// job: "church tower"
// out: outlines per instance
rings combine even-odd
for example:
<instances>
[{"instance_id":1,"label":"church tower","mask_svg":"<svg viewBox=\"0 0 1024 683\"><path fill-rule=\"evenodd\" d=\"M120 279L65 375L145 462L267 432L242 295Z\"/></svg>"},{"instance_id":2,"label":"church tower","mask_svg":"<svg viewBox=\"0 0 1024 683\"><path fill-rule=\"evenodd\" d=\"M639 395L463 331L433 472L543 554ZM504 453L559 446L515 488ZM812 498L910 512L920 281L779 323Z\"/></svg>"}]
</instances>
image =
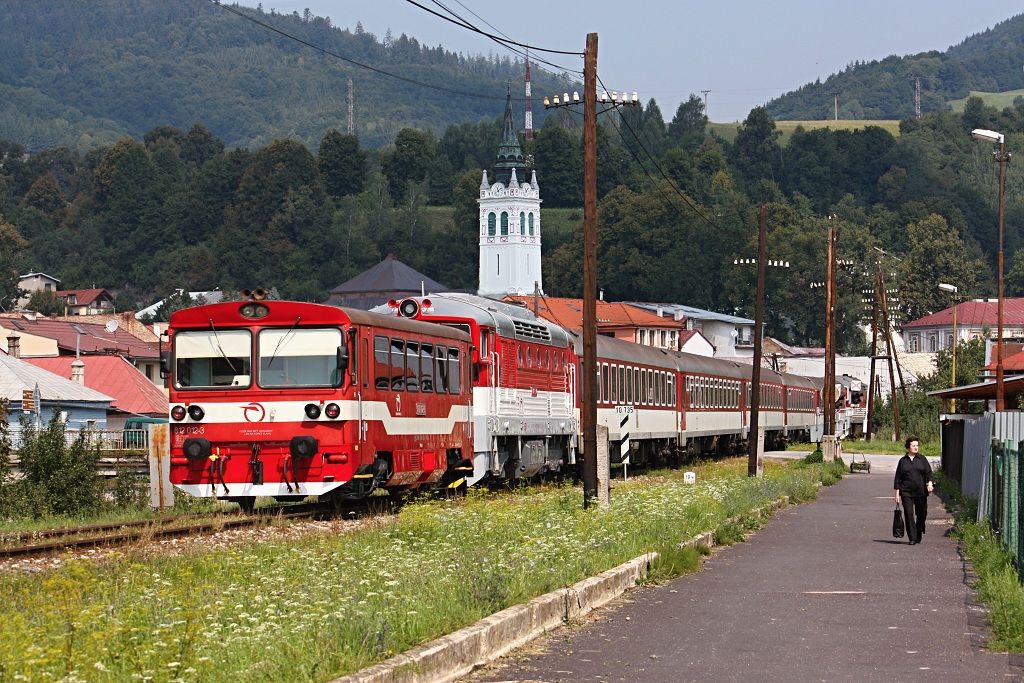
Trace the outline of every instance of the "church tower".
<instances>
[{"instance_id":1,"label":"church tower","mask_svg":"<svg viewBox=\"0 0 1024 683\"><path fill-rule=\"evenodd\" d=\"M536 171L530 169L523 154L513 121L510 90L507 94L501 140L494 169L494 183L489 183L487 171L483 171L479 202L479 241L480 247L479 294L483 296L500 297L506 294L532 294L537 286L543 292L541 273L541 250L540 197Z\"/></svg>"}]
</instances>

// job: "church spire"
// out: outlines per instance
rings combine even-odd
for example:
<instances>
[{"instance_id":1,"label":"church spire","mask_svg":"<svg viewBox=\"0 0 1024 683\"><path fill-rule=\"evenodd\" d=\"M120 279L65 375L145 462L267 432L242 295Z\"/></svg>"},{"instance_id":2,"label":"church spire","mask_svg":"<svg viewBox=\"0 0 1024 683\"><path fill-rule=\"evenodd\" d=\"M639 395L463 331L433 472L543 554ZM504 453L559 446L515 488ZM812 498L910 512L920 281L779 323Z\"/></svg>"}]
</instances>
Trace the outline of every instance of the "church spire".
<instances>
[{"instance_id":1,"label":"church spire","mask_svg":"<svg viewBox=\"0 0 1024 683\"><path fill-rule=\"evenodd\" d=\"M495 181L509 184L513 169L521 169L520 175L526 178L526 171L527 167L514 123L514 119L511 102L511 92L510 85L507 86L506 104L502 129L502 135L498 150L497 159L495 165Z\"/></svg>"}]
</instances>

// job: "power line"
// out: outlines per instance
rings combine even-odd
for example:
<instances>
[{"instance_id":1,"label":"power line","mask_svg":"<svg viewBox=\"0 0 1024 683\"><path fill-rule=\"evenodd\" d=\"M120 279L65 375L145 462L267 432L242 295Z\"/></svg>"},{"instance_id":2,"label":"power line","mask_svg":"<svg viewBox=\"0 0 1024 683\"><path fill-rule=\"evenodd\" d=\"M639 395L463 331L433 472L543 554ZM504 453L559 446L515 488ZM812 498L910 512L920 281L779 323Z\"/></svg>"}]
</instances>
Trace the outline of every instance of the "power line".
<instances>
[{"instance_id":1,"label":"power line","mask_svg":"<svg viewBox=\"0 0 1024 683\"><path fill-rule=\"evenodd\" d=\"M447 12L458 21L453 23L473 32L483 35L494 41L505 48L529 61L528 48L524 51L510 46L519 44L471 10L458 0L456 2L495 31L506 37L509 40L501 40L482 31L476 26L438 0L430 0L436 5ZM577 69L573 69L533 56L533 64L542 63L564 72L571 72L582 76L582 72ZM427 11L447 21L453 21L430 10L423 8ZM556 77L560 75L553 72L547 72ZM415 6L420 6L413 2Z\"/></svg>"},{"instance_id":2,"label":"power line","mask_svg":"<svg viewBox=\"0 0 1024 683\"><path fill-rule=\"evenodd\" d=\"M454 89L436 85L398 75L351 59L286 32L247 14L235 8L224 4L219 0L209 0L214 4L228 12L245 19L266 29L324 54L361 68L411 84L438 91L462 96L488 100L504 100L505 96L487 95Z\"/></svg>"},{"instance_id":3,"label":"power line","mask_svg":"<svg viewBox=\"0 0 1024 683\"><path fill-rule=\"evenodd\" d=\"M506 43L526 49L554 54L558 54L578 56L582 57L584 53L576 51L567 51L547 49L499 37L493 34L488 33L462 20L456 21L437 12L413 0L405 0L409 3L444 20L462 27L485 36L500 43Z\"/></svg>"},{"instance_id":4,"label":"power line","mask_svg":"<svg viewBox=\"0 0 1024 683\"><path fill-rule=\"evenodd\" d=\"M645 153L659 173L668 183L673 190L683 201L688 207L712 227L720 228L717 224L709 218L683 193L678 188L675 183L665 172L649 150L644 145L638 134L634 131L625 117L620 117L621 121L631 133L637 144ZM626 143L626 147L634 157L641 168L649 177L651 177L632 149L630 145ZM622 139L621 129L612 121L612 122ZM598 76L598 81L604 89L605 86Z\"/></svg>"}]
</instances>

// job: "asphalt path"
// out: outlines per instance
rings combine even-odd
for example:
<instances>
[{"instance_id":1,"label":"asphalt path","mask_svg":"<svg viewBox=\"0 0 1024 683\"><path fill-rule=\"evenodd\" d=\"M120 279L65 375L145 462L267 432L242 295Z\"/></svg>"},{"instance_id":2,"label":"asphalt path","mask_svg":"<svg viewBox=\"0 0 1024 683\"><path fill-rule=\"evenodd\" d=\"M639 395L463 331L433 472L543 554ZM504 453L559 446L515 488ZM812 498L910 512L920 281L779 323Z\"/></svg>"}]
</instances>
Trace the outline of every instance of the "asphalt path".
<instances>
[{"instance_id":1,"label":"asphalt path","mask_svg":"<svg viewBox=\"0 0 1024 683\"><path fill-rule=\"evenodd\" d=\"M985 618L964 581L969 569L958 555L956 540L947 536L953 520L934 495L929 500L929 518L923 542L914 546L892 538L892 474L897 456L870 456L872 472L851 474L834 486L824 488L815 502L786 508L744 542L716 550L700 571L660 586L638 588L583 623L564 627L469 677L470 681L763 681L971 681L1022 680L1006 654L984 651Z\"/></svg>"}]
</instances>

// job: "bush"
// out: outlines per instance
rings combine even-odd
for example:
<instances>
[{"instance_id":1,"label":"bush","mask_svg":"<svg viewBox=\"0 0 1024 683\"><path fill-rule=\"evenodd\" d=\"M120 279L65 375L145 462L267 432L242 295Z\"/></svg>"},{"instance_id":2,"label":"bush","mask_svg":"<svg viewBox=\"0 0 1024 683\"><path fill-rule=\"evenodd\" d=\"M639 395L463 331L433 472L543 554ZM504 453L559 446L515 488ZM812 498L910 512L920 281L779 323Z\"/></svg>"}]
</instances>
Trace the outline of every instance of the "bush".
<instances>
[{"instance_id":1,"label":"bush","mask_svg":"<svg viewBox=\"0 0 1024 683\"><path fill-rule=\"evenodd\" d=\"M55 416L44 429L38 430L26 420L22 419L22 445L19 451L24 478L14 485L19 489L21 503L32 507L21 511L22 515L38 518L49 515L78 515L94 512L103 507L103 486L96 470L99 454L99 446L89 447L81 434L70 447L65 440L66 426L56 417L60 413L55 411Z\"/></svg>"},{"instance_id":2,"label":"bush","mask_svg":"<svg viewBox=\"0 0 1024 683\"><path fill-rule=\"evenodd\" d=\"M823 452L819 449L811 453L806 456L803 460L804 463L809 464L823 463Z\"/></svg>"}]
</instances>

